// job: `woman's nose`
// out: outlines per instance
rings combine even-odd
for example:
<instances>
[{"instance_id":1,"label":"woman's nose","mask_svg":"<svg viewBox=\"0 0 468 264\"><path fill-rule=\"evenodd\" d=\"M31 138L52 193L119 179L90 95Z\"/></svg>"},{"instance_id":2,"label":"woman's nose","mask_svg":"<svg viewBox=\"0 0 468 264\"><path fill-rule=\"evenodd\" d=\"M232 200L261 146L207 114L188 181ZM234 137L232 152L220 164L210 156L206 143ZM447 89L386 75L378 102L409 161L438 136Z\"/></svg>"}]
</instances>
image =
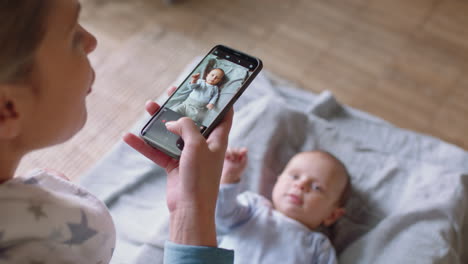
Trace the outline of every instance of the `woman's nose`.
<instances>
[{"instance_id":1,"label":"woman's nose","mask_svg":"<svg viewBox=\"0 0 468 264\"><path fill-rule=\"evenodd\" d=\"M84 51L88 54L92 53L96 48L97 46L97 41L96 37L85 29L83 27L83 29L85 32L85 36Z\"/></svg>"}]
</instances>

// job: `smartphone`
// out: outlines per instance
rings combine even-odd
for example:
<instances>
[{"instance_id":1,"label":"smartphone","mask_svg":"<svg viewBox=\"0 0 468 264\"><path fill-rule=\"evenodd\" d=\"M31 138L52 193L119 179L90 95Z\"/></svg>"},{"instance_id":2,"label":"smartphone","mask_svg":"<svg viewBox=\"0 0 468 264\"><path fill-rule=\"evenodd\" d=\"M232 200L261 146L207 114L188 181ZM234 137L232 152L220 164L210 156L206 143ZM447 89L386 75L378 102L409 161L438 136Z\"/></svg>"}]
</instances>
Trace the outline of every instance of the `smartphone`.
<instances>
[{"instance_id":1,"label":"smartphone","mask_svg":"<svg viewBox=\"0 0 468 264\"><path fill-rule=\"evenodd\" d=\"M185 142L177 135L166 129L165 122L174 121L184 116L192 119L198 127L203 136L207 138L212 131L220 122L235 102L262 69L262 60L223 45L216 45L208 53L178 87L175 91L145 125L141 131L141 136L148 144L174 158L179 159Z\"/></svg>"}]
</instances>

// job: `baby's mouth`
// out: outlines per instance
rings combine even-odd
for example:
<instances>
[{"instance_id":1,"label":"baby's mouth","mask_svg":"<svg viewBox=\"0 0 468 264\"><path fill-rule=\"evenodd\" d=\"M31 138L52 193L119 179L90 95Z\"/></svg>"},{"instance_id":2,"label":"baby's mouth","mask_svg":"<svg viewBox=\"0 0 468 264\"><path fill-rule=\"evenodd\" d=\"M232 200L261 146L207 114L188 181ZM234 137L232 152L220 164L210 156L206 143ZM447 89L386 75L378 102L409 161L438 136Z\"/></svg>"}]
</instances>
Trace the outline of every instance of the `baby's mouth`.
<instances>
[{"instance_id":1,"label":"baby's mouth","mask_svg":"<svg viewBox=\"0 0 468 264\"><path fill-rule=\"evenodd\" d=\"M299 195L293 194L288 194L287 197L289 202L290 202L296 205L301 205L303 204L303 200Z\"/></svg>"}]
</instances>

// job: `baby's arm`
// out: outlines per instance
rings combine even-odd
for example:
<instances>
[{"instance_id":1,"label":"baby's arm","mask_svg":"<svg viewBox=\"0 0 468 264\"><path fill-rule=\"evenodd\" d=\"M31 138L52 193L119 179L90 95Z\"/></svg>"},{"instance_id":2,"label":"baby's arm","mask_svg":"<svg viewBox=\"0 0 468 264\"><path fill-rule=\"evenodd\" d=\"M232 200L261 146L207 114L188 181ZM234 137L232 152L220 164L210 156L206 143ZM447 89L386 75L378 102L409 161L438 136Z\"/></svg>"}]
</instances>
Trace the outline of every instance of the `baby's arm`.
<instances>
[{"instance_id":1,"label":"baby's arm","mask_svg":"<svg viewBox=\"0 0 468 264\"><path fill-rule=\"evenodd\" d=\"M251 209L251 204L241 203L237 198L240 188L239 184L234 184L239 182L242 174L245 169L247 162L247 151L246 147L241 149L228 149L225 156L220 189L217 202L216 215L216 227L219 234L224 234L230 232L233 227L251 217L252 210Z\"/></svg>"},{"instance_id":2,"label":"baby's arm","mask_svg":"<svg viewBox=\"0 0 468 264\"><path fill-rule=\"evenodd\" d=\"M191 92L196 89L199 89L201 84L204 81L199 79L200 74L199 73L197 74L192 75L192 79L188 85L189 91Z\"/></svg>"},{"instance_id":3,"label":"baby's arm","mask_svg":"<svg viewBox=\"0 0 468 264\"><path fill-rule=\"evenodd\" d=\"M215 85L213 92L213 93L209 102L206 107L211 110L212 109L214 108L214 104L215 104L219 96L219 88L216 86Z\"/></svg>"},{"instance_id":4,"label":"baby's arm","mask_svg":"<svg viewBox=\"0 0 468 264\"><path fill-rule=\"evenodd\" d=\"M222 174L221 180L221 184L230 184L239 182L247 164L247 153L248 151L246 147L238 149L233 149L229 148L226 152L225 157Z\"/></svg>"},{"instance_id":5,"label":"baby's arm","mask_svg":"<svg viewBox=\"0 0 468 264\"><path fill-rule=\"evenodd\" d=\"M189 83L193 84L196 83L200 76L200 73L197 73L191 76L191 82Z\"/></svg>"},{"instance_id":6,"label":"baby's arm","mask_svg":"<svg viewBox=\"0 0 468 264\"><path fill-rule=\"evenodd\" d=\"M317 261L314 263L327 264L337 264L338 263L336 253L334 248L329 239L325 238L316 242L320 244L316 246L316 250L314 258Z\"/></svg>"}]
</instances>

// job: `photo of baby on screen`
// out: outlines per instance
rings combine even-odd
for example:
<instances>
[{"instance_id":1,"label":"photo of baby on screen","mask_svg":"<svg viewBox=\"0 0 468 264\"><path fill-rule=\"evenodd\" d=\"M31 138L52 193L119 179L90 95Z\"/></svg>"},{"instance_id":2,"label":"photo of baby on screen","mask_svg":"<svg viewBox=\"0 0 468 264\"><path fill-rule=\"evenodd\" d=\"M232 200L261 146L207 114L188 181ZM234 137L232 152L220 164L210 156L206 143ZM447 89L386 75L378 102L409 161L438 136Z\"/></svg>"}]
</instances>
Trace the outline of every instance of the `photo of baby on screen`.
<instances>
[{"instance_id":1,"label":"photo of baby on screen","mask_svg":"<svg viewBox=\"0 0 468 264\"><path fill-rule=\"evenodd\" d=\"M232 98L249 75L248 69L242 66L212 54L207 56L203 62L197 67L191 75L181 86L166 104L166 107L181 115L189 117L197 123L206 127L212 122L217 115Z\"/></svg>"},{"instance_id":2,"label":"photo of baby on screen","mask_svg":"<svg viewBox=\"0 0 468 264\"><path fill-rule=\"evenodd\" d=\"M173 111L177 112L183 115L191 118L195 121L198 122L203 119L207 111L213 109L216 102L217 102L219 94L219 87L216 85L221 82L225 74L221 68L215 68L210 71L207 76L206 80L200 79L200 73L193 74L191 77L191 81L188 85L190 92L189 96L180 104L173 108Z\"/></svg>"}]
</instances>

